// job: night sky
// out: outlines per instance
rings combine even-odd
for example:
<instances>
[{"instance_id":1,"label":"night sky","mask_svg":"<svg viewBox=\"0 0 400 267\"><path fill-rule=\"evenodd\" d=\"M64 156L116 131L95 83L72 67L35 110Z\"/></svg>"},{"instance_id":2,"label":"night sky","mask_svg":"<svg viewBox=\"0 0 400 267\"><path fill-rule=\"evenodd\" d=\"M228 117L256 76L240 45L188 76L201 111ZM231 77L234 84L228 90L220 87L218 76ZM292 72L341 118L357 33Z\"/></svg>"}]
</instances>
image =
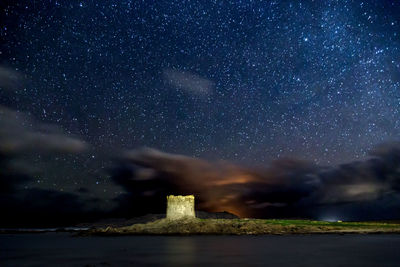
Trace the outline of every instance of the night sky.
<instances>
[{"instance_id":1,"label":"night sky","mask_svg":"<svg viewBox=\"0 0 400 267\"><path fill-rule=\"evenodd\" d=\"M222 161L229 170L219 177L226 177L232 171L226 165L249 169L267 168L274 170L272 162L292 158L311 165L321 178L327 169L342 169L342 165L358 161L367 166L372 155L383 155L369 152L384 143L391 144L400 140L400 2L396 1L193 1L11 1L1 4L0 31L0 152L7 170L5 181L10 181L10 176L29 176L17 182L2 182L14 188L15 196L24 190L46 190L52 193L76 194L101 206L111 205L130 187L116 178L115 164L134 159L135 168L144 162L145 171L157 169L159 176L169 172L157 163L155 167L146 160L138 160L139 155L194 160L201 159L209 164ZM374 172L374 176L385 181L381 185L391 187L384 192L398 192L400 177L398 172L390 179L382 178L382 172ZM256 180L247 175L234 185ZM155 195L150 185L145 191L145 196ZM223 195L242 190L224 188ZM185 182L184 190L178 193L190 193ZM282 207L277 204L265 204L262 208L267 206Z\"/></svg>"}]
</instances>

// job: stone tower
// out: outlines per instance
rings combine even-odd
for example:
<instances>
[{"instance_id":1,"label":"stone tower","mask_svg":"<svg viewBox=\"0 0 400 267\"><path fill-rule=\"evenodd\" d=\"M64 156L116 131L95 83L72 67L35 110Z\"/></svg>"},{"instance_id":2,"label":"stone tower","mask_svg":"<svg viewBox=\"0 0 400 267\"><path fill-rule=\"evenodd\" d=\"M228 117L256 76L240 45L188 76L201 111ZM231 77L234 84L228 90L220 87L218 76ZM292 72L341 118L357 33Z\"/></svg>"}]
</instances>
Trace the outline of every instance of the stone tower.
<instances>
[{"instance_id":1,"label":"stone tower","mask_svg":"<svg viewBox=\"0 0 400 267\"><path fill-rule=\"evenodd\" d=\"M167 211L166 215L167 219L170 219L174 220L186 218L195 218L194 197L193 195L182 196L180 195L176 196L172 195L168 195L170 196L167 196Z\"/></svg>"}]
</instances>

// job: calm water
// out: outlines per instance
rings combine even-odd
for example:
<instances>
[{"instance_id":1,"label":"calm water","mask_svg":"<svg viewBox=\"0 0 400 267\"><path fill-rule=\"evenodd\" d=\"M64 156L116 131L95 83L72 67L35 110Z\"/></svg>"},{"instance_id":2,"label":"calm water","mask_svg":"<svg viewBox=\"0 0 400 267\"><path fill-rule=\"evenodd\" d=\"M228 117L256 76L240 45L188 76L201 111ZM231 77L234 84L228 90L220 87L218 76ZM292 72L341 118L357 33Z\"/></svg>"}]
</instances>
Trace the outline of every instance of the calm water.
<instances>
[{"instance_id":1,"label":"calm water","mask_svg":"<svg viewBox=\"0 0 400 267\"><path fill-rule=\"evenodd\" d=\"M400 235L347 235L275 236L151 236L97 237L72 237L66 233L43 233L39 234L6 234L0 235L0 266L208 266L325 266L400 266Z\"/></svg>"}]
</instances>

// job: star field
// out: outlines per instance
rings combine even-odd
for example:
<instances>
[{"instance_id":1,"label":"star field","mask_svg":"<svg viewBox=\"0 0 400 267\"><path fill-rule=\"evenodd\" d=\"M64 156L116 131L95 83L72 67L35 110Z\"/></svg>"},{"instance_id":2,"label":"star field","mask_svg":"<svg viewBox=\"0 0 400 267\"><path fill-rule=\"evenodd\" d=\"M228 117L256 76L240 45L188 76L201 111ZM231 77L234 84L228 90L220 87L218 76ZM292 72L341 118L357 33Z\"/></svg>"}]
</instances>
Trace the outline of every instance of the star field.
<instances>
[{"instance_id":1,"label":"star field","mask_svg":"<svg viewBox=\"0 0 400 267\"><path fill-rule=\"evenodd\" d=\"M59 125L66 133L77 136L98 149L127 149L145 146L172 153L178 153L212 160L223 159L249 165L264 165L274 159L286 156L297 157L328 165L365 158L369 149L380 143L400 139L400 3L396 1L267 1L130 1L20 1L6 5L2 8L0 36L0 64L18 72L26 78L21 89L0 95L0 104L31 115L45 123ZM66 162L69 166L85 160L67 157L56 160Z\"/></svg>"}]
</instances>

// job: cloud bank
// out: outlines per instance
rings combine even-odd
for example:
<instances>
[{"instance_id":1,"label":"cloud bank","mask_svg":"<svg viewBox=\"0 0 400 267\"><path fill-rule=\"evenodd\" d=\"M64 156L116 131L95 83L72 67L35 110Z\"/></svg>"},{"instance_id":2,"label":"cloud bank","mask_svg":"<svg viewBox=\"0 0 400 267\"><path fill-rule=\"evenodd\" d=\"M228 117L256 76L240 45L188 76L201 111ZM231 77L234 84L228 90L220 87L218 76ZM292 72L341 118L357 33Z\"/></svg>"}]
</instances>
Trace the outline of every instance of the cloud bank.
<instances>
[{"instance_id":1,"label":"cloud bank","mask_svg":"<svg viewBox=\"0 0 400 267\"><path fill-rule=\"evenodd\" d=\"M235 165L224 161L212 162L180 155L170 154L152 149L134 150L123 154L119 168L114 169L113 178L116 183L124 187L127 192L124 198L116 199L122 203L134 203L140 199L154 199L153 207L163 206L165 194L196 194L198 208L209 211L229 211L244 217L305 217L321 219L328 216L334 216L349 220L364 219L387 219L396 217L400 208L399 200L400 186L400 144L393 143L380 146L371 151L371 157L364 161L357 161L333 167L318 166L311 162L294 159L279 159L264 168L247 168ZM380 213L383 209L388 213Z\"/></svg>"}]
</instances>

